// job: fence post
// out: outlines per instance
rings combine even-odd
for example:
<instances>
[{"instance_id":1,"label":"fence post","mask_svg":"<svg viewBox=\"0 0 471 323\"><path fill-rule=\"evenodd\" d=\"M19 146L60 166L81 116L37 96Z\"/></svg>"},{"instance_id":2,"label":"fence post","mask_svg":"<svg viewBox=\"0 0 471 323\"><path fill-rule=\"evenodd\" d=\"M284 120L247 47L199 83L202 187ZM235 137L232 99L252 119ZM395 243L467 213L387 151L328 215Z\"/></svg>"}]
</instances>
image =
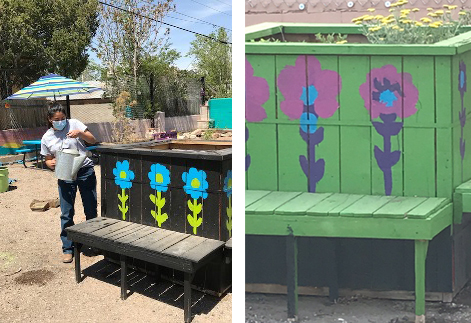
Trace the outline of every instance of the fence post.
<instances>
[{"instance_id":1,"label":"fence post","mask_svg":"<svg viewBox=\"0 0 471 323\"><path fill-rule=\"evenodd\" d=\"M156 128L157 132L164 132L166 131L165 124L165 112L159 111L157 111L154 116L154 127Z\"/></svg>"}]
</instances>

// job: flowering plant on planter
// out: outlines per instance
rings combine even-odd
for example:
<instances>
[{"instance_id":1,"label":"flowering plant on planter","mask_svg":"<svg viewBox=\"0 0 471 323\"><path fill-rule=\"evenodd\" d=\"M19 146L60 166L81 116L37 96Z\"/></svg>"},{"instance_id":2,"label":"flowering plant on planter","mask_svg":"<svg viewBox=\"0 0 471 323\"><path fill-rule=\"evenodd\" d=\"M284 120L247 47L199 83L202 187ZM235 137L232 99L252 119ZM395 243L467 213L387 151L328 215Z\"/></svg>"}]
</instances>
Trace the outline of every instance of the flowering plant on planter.
<instances>
[{"instance_id":1,"label":"flowering plant on planter","mask_svg":"<svg viewBox=\"0 0 471 323\"><path fill-rule=\"evenodd\" d=\"M356 24L361 26L361 31L367 38L370 43L379 44L429 44L438 42L452 37L458 34L463 25L466 14L463 10L459 12L459 19L455 20L452 16L457 7L453 5L444 5L444 10L435 10L431 8L427 8L428 14L424 17L419 16L423 16L418 8L406 9L407 0L399 0L398 2L391 4L390 15L386 16L380 15L374 15L375 9L373 8L368 9L370 14L361 16L351 20Z\"/></svg>"}]
</instances>

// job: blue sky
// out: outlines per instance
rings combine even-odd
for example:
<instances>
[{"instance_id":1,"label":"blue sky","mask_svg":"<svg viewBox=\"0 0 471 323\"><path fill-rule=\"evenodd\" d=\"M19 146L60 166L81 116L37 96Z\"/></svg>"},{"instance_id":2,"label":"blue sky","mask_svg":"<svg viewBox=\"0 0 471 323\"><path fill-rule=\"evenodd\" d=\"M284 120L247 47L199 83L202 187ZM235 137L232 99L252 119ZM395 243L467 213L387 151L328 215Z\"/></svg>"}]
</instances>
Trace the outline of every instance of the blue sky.
<instances>
[{"instance_id":1,"label":"blue sky","mask_svg":"<svg viewBox=\"0 0 471 323\"><path fill-rule=\"evenodd\" d=\"M167 23L199 33L207 35L215 30L213 24L227 28L232 29L232 11L231 0L174 0L173 2L176 6L176 11L169 14L163 21ZM176 63L177 67L184 69L190 68L194 57L185 57L190 47L190 42L195 40L195 34L175 28L163 25L163 28L170 27L170 33L169 38L173 48L180 52L182 57ZM90 59L100 63L95 54L90 52ZM189 16L211 23L210 24L188 17ZM108 2L113 4L112 0ZM229 34L230 30L226 30Z\"/></svg>"}]
</instances>

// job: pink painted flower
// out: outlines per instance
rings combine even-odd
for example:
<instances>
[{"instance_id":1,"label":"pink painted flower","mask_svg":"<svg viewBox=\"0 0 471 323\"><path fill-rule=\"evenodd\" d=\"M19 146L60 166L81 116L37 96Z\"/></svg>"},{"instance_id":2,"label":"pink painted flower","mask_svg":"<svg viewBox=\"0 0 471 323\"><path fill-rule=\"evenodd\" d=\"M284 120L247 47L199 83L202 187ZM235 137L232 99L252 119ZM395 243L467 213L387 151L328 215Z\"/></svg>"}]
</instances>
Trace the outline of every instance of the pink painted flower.
<instances>
[{"instance_id":1,"label":"pink painted flower","mask_svg":"<svg viewBox=\"0 0 471 323\"><path fill-rule=\"evenodd\" d=\"M262 106L269 98L269 87L267 81L263 78L254 76L254 69L250 63L246 58L245 63L245 87L246 91L245 100L245 110L246 120L250 122L258 122L263 120L268 117L265 110Z\"/></svg>"},{"instance_id":2,"label":"pink painted flower","mask_svg":"<svg viewBox=\"0 0 471 323\"><path fill-rule=\"evenodd\" d=\"M373 69L368 73L366 82L361 85L359 91L365 103L365 108L369 111L372 118L374 119L380 116L380 114L395 114L401 118L406 118L416 113L417 111L416 105L418 101L418 91L412 81L412 76L408 73L398 73L396 69L393 65L386 65L382 67Z\"/></svg>"},{"instance_id":3,"label":"pink painted flower","mask_svg":"<svg viewBox=\"0 0 471 323\"><path fill-rule=\"evenodd\" d=\"M314 110L317 117L328 118L332 116L339 107L337 97L341 89L341 78L337 72L329 70L322 70L319 60L314 56L310 56L300 55L297 59L294 66L287 66L280 72L277 82L279 88L284 98L280 105L281 111L292 120L299 119L305 110L304 106L309 106L314 105ZM307 71L307 82L306 79L306 69Z\"/></svg>"}]
</instances>

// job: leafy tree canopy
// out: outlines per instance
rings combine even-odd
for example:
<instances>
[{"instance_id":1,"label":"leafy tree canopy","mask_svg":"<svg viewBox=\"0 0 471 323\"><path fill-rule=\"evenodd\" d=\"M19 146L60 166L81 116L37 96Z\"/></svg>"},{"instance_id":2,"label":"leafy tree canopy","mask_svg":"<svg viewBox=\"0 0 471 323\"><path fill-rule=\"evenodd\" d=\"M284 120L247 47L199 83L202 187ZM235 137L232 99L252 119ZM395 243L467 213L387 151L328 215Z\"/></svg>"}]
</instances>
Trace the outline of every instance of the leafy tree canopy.
<instances>
[{"instance_id":1,"label":"leafy tree canopy","mask_svg":"<svg viewBox=\"0 0 471 323\"><path fill-rule=\"evenodd\" d=\"M0 0L0 86L2 99L10 94L13 86L23 87L37 80L40 76L50 73L56 73L67 77L76 78L80 75L87 65L88 61L87 47L89 46L98 26L98 1L91 0Z\"/></svg>"}]
</instances>

